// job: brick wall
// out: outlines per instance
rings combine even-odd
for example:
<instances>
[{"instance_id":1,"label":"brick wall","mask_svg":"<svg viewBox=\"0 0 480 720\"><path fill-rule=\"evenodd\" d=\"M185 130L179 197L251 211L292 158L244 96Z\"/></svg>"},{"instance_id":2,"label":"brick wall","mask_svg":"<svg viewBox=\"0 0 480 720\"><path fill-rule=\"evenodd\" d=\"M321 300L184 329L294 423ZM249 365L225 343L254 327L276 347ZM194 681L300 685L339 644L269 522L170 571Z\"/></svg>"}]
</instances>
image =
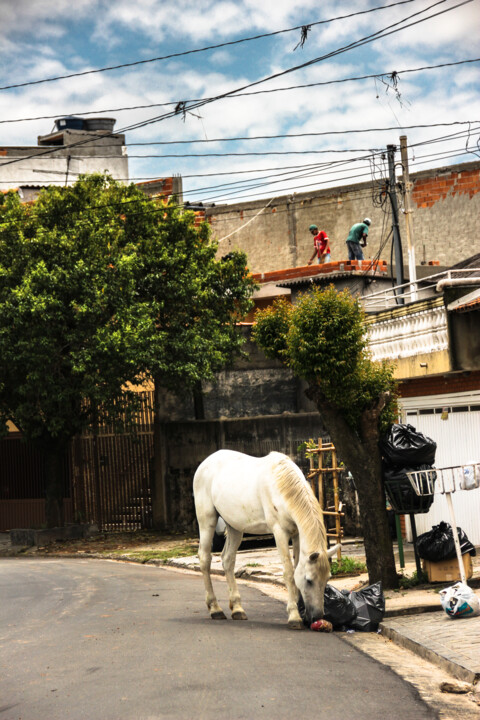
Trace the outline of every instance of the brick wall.
<instances>
[{"instance_id":1,"label":"brick wall","mask_svg":"<svg viewBox=\"0 0 480 720\"><path fill-rule=\"evenodd\" d=\"M463 373L433 376L405 381L401 383L399 388L400 396L404 398L409 397L436 395L449 393L466 392L480 389L480 371L476 371L469 373Z\"/></svg>"},{"instance_id":2,"label":"brick wall","mask_svg":"<svg viewBox=\"0 0 480 720\"><path fill-rule=\"evenodd\" d=\"M375 189L370 182L280 197L271 202L265 200L208 208L207 215L212 225L213 235L219 242L219 257L236 248L247 252L250 271L259 273L306 265L313 251L313 238L307 229L314 222L329 235L333 261L342 261L348 257L345 242L351 225L367 216L372 219L365 259L374 259L391 225L390 216L374 204ZM410 177L412 183L414 240L417 263L435 261L448 266L475 253L478 218L480 214L480 161L460 165L414 173ZM400 213L400 227L404 248L404 263L407 263L404 215ZM380 254L380 259L390 263L390 242Z\"/></svg>"},{"instance_id":3,"label":"brick wall","mask_svg":"<svg viewBox=\"0 0 480 720\"><path fill-rule=\"evenodd\" d=\"M415 210L413 215L415 244L417 260L426 259L438 259L441 265L451 265L474 254L478 247L478 219L480 212L480 163L471 163L467 165L433 171L428 175L421 173L416 178L412 177L413 183L412 197Z\"/></svg>"}]
</instances>

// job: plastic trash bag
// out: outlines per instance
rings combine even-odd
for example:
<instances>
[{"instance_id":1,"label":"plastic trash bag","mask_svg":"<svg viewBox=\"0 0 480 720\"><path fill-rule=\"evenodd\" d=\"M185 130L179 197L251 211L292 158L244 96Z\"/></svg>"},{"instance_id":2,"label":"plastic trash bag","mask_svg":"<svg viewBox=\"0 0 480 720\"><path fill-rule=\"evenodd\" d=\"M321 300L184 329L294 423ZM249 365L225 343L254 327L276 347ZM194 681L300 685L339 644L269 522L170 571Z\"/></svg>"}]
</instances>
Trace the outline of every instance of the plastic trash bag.
<instances>
[{"instance_id":1,"label":"plastic trash bag","mask_svg":"<svg viewBox=\"0 0 480 720\"><path fill-rule=\"evenodd\" d=\"M334 629L339 630L351 626L357 614L357 609L349 597L331 585L327 584L325 588L324 599L324 618L332 624Z\"/></svg>"},{"instance_id":2,"label":"plastic trash bag","mask_svg":"<svg viewBox=\"0 0 480 720\"><path fill-rule=\"evenodd\" d=\"M476 489L480 484L480 463L468 463L470 464L465 464L462 468L461 476L459 484L461 490L469 490Z\"/></svg>"},{"instance_id":3,"label":"plastic trash bag","mask_svg":"<svg viewBox=\"0 0 480 720\"><path fill-rule=\"evenodd\" d=\"M324 619L331 623L334 630L343 630L356 617L356 611L355 607L348 597L349 596L344 594L331 585L327 584L324 593ZM300 615L305 626L310 627L305 616L305 606L302 596L300 595L297 605Z\"/></svg>"},{"instance_id":4,"label":"plastic trash bag","mask_svg":"<svg viewBox=\"0 0 480 720\"><path fill-rule=\"evenodd\" d=\"M430 530L418 536L416 543L417 552L420 558L434 562L438 562L455 558L456 554L455 546L452 528L450 524L445 522L441 522ZM469 540L466 534L461 528L457 527L458 538L462 555L468 553L475 556L476 552L475 548Z\"/></svg>"},{"instance_id":5,"label":"plastic trash bag","mask_svg":"<svg viewBox=\"0 0 480 720\"><path fill-rule=\"evenodd\" d=\"M381 452L387 463L392 465L411 466L416 466L424 464L429 465L433 465L435 461L436 443L431 439L416 430L412 425L406 424L393 424L389 431L380 439L379 444Z\"/></svg>"},{"instance_id":6,"label":"plastic trash bag","mask_svg":"<svg viewBox=\"0 0 480 720\"><path fill-rule=\"evenodd\" d=\"M434 495L429 493L436 479L436 473L423 473L416 478L422 494L417 494L407 475L408 472L421 470L430 471L433 469L431 465L425 464L421 464L413 467L403 466L393 466L384 463L382 469L382 476L385 483L385 487L391 506L394 511L399 513L420 511L427 512L434 501Z\"/></svg>"},{"instance_id":7,"label":"plastic trash bag","mask_svg":"<svg viewBox=\"0 0 480 720\"><path fill-rule=\"evenodd\" d=\"M480 615L480 601L478 597L469 586L461 582L458 582L450 587L440 591L442 607L450 618L470 617Z\"/></svg>"},{"instance_id":8,"label":"plastic trash bag","mask_svg":"<svg viewBox=\"0 0 480 720\"><path fill-rule=\"evenodd\" d=\"M379 623L383 620L385 609L385 599L383 594L381 581L360 590L350 592L348 596L356 610L356 616L349 624L350 628L360 631L369 632L377 632Z\"/></svg>"}]
</instances>

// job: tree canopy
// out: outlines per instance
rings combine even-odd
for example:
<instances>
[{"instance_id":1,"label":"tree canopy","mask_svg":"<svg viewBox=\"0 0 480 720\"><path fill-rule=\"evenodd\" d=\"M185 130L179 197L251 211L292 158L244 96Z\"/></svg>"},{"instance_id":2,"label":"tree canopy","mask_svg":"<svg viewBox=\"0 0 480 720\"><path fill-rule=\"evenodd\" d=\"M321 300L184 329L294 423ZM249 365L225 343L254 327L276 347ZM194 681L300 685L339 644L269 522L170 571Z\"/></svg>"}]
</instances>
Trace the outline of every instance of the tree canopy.
<instances>
[{"instance_id":1,"label":"tree canopy","mask_svg":"<svg viewBox=\"0 0 480 720\"><path fill-rule=\"evenodd\" d=\"M255 284L247 270L245 253L236 252L216 261L217 244L210 241L210 226L204 222L196 227L194 212L181 213L177 205L167 205L155 233L144 234L138 241L138 291L144 314L144 336L142 346L142 364L146 373L167 389L179 392L186 388L192 388L203 379L210 379L241 349L242 339L237 326L251 307L251 297Z\"/></svg>"},{"instance_id":2,"label":"tree canopy","mask_svg":"<svg viewBox=\"0 0 480 720\"><path fill-rule=\"evenodd\" d=\"M308 383L307 394L316 404L339 455L353 475L358 493L362 515L367 562L371 582L382 580L385 587L395 587L397 583L393 553L386 514L385 494L381 474L381 459L378 442L380 436L397 417L396 384L393 377L394 365L388 362L376 363L370 358L366 333L365 316L359 304L347 290L339 292L332 286L322 290L315 289L301 297L295 306L281 299L271 307L257 313L253 337L268 356L278 358Z\"/></svg>"},{"instance_id":3,"label":"tree canopy","mask_svg":"<svg viewBox=\"0 0 480 720\"><path fill-rule=\"evenodd\" d=\"M34 204L22 205L16 193L7 194L0 213L0 419L13 421L27 438L42 441L65 441L92 423L92 412L111 414L126 382L135 380L140 372L134 350L137 343L139 311L135 283L136 252L133 215L145 209L146 200L136 188L120 186L102 175L80 179L73 187L45 189Z\"/></svg>"},{"instance_id":4,"label":"tree canopy","mask_svg":"<svg viewBox=\"0 0 480 720\"><path fill-rule=\"evenodd\" d=\"M271 307L256 313L253 337L268 356L279 359L320 392L331 406L337 408L353 431L362 434L362 414L384 393L388 393L388 399L378 416L378 429L380 433L393 422L396 416L395 382L393 378L394 365L389 362L375 363L369 356L364 313L359 304L347 290L339 292L332 285L324 290L316 289L302 297L296 306L282 299L277 300Z\"/></svg>"},{"instance_id":5,"label":"tree canopy","mask_svg":"<svg viewBox=\"0 0 480 720\"><path fill-rule=\"evenodd\" d=\"M47 187L33 204L22 204L14 191L0 198L0 427L10 419L25 436L58 456L73 436L107 417L109 422L128 420L137 407L138 395L128 388L152 376L174 391L193 386L201 377L209 377L239 349L235 323L248 308L254 284L247 271L245 255L234 253L223 261L215 260L216 245L210 241L207 223L196 226L194 212L182 212L175 204L149 198L135 185L123 185L104 175L82 176L72 187Z\"/></svg>"}]
</instances>

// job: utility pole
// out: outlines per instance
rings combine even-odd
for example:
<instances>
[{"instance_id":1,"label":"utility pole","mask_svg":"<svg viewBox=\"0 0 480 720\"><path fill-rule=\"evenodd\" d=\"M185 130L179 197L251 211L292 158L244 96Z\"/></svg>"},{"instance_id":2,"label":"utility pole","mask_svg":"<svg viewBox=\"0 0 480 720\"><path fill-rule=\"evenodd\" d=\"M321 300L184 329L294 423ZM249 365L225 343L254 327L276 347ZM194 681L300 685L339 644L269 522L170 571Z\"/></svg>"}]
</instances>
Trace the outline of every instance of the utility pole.
<instances>
[{"instance_id":1,"label":"utility pole","mask_svg":"<svg viewBox=\"0 0 480 720\"><path fill-rule=\"evenodd\" d=\"M401 241L398 219L398 209L396 193L395 163L394 158L396 150L396 145L387 145L387 152L389 172L389 179L388 190L391 203L392 213L392 223L394 252L396 272L396 282L397 286L403 286L405 281L403 270L403 259ZM397 296L396 295L397 304L404 304L403 289L402 287Z\"/></svg>"},{"instance_id":2,"label":"utility pole","mask_svg":"<svg viewBox=\"0 0 480 720\"><path fill-rule=\"evenodd\" d=\"M403 170L404 188L404 206L408 254L409 277L410 283L410 297L411 301L415 301L417 296L415 250L414 246L412 208L412 196L411 192L412 186L409 176L408 156L407 147L407 136L401 136L400 141L401 157Z\"/></svg>"}]
</instances>

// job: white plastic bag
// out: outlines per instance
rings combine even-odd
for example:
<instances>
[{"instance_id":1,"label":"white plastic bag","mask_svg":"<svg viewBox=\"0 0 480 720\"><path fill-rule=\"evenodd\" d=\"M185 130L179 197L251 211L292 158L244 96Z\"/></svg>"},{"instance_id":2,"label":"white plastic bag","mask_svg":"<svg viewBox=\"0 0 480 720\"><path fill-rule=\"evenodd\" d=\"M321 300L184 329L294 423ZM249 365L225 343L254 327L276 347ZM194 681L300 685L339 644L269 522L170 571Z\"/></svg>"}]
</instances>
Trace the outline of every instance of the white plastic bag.
<instances>
[{"instance_id":1,"label":"white plastic bag","mask_svg":"<svg viewBox=\"0 0 480 720\"><path fill-rule=\"evenodd\" d=\"M441 602L443 608L449 617L454 618L480 615L480 601L478 597L469 586L461 582L457 582L452 586L440 591Z\"/></svg>"},{"instance_id":2,"label":"white plastic bag","mask_svg":"<svg viewBox=\"0 0 480 720\"><path fill-rule=\"evenodd\" d=\"M480 484L480 463L470 463L465 465L461 467L462 473L459 484L461 490L470 490L478 488Z\"/></svg>"}]
</instances>

